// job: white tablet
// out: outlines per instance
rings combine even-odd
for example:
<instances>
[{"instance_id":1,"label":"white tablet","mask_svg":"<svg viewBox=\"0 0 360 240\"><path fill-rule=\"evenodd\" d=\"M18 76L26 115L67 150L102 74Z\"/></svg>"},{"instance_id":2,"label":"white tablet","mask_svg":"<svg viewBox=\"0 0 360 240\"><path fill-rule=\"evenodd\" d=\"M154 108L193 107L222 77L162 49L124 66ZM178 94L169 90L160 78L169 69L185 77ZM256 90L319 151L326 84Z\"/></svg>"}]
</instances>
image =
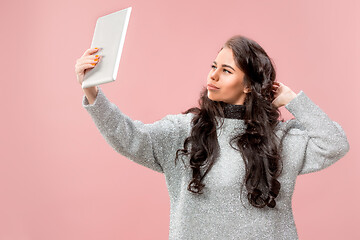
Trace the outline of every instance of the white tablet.
<instances>
[{"instance_id":1,"label":"white tablet","mask_svg":"<svg viewBox=\"0 0 360 240\"><path fill-rule=\"evenodd\" d=\"M91 44L91 48L99 47L101 49L95 53L102 56L101 60L93 68L86 70L82 85L82 89L114 81L117 77L119 64L124 43L132 7L127 8L104 16L98 18L96 24L92 42Z\"/></svg>"}]
</instances>

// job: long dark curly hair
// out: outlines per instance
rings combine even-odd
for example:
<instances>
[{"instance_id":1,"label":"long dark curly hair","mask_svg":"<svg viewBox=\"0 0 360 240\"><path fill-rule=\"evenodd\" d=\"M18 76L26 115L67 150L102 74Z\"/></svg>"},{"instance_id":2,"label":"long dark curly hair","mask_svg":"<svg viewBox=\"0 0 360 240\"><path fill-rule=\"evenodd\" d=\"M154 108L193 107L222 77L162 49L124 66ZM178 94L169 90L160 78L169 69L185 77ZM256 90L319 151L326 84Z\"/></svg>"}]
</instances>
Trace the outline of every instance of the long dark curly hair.
<instances>
[{"instance_id":1,"label":"long dark curly hair","mask_svg":"<svg viewBox=\"0 0 360 240\"><path fill-rule=\"evenodd\" d=\"M266 206L274 208L276 204L275 199L279 193L281 185L277 178L280 174L283 166L280 157L279 145L276 142L275 128L279 120L278 119L281 114L277 107L273 106L274 95L272 87L276 77L276 72L272 60L260 45L253 40L241 35L235 35L225 42L220 50L226 47L232 50L236 65L244 74L244 84L252 89L246 95L244 102L245 107L244 120L246 127L244 132L232 138L230 142L231 147L239 151L245 163L246 171L242 186L246 185L248 202L255 207L262 208ZM180 154L190 156L190 166L192 170L192 179L189 184L187 190L198 194L202 194L202 190L205 185L201 182L210 170L219 154L219 146L217 138L216 127L217 121L215 116L224 117L224 109L225 103L221 101L214 101L208 98L208 91L205 86L200 94L199 104L200 108L194 107L187 110L182 114L195 113L192 122L192 126L191 135L184 140L184 149L178 149L176 153L175 163ZM232 146L231 142L236 141L238 149ZM204 168L205 174L201 174L200 168ZM187 150L190 143L191 149Z\"/></svg>"}]
</instances>

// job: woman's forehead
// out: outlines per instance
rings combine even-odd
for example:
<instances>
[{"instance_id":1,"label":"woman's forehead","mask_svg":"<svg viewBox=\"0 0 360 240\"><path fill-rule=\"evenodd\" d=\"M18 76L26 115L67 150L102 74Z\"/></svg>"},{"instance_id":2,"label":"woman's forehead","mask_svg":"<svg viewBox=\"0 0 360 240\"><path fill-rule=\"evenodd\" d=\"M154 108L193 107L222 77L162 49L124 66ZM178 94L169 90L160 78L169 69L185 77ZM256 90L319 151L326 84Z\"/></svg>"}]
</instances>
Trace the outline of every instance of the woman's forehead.
<instances>
[{"instance_id":1,"label":"woman's forehead","mask_svg":"<svg viewBox=\"0 0 360 240\"><path fill-rule=\"evenodd\" d=\"M232 49L228 48L229 47L224 47L218 54L214 62L214 63L218 64L223 65L223 64L228 65L235 69L239 70L239 69L236 64L234 60L234 57Z\"/></svg>"}]
</instances>

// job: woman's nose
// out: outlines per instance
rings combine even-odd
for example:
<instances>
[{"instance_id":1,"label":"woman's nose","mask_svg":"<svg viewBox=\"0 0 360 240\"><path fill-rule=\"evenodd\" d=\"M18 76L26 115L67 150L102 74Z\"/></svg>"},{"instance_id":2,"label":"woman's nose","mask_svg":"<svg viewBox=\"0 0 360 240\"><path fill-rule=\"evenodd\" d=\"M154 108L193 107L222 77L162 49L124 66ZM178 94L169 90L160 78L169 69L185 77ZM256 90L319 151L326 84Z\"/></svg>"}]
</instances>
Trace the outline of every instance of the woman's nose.
<instances>
[{"instance_id":1,"label":"woman's nose","mask_svg":"<svg viewBox=\"0 0 360 240\"><path fill-rule=\"evenodd\" d=\"M211 73L211 77L213 80L217 80L218 79L218 75L216 70Z\"/></svg>"}]
</instances>

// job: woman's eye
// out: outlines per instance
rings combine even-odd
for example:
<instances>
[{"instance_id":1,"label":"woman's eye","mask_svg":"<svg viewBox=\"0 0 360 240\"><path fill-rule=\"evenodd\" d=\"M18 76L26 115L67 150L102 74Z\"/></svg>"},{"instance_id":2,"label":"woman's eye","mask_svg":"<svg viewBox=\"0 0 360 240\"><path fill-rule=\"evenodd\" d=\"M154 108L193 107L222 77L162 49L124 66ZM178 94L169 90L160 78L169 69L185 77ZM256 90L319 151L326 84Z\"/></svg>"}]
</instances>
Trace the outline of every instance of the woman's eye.
<instances>
[{"instance_id":1,"label":"woman's eye","mask_svg":"<svg viewBox=\"0 0 360 240\"><path fill-rule=\"evenodd\" d=\"M211 65L211 68L216 68L216 66L215 65ZM230 73L231 75L231 72L225 69L224 70L224 71Z\"/></svg>"}]
</instances>

